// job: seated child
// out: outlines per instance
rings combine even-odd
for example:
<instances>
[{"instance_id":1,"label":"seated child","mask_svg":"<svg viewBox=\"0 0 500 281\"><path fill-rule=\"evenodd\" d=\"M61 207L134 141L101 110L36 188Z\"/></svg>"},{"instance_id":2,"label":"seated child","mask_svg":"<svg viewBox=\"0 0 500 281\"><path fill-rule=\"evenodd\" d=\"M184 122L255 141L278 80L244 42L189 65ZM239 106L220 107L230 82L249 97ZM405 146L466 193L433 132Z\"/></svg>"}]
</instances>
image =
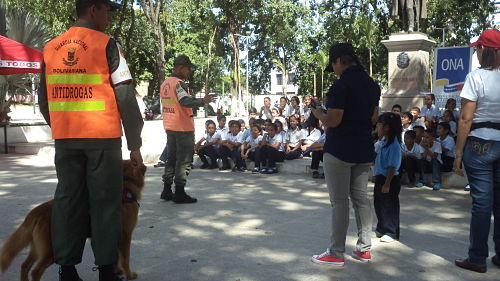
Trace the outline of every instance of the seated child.
<instances>
[{"instance_id":1,"label":"seated child","mask_svg":"<svg viewBox=\"0 0 500 281\"><path fill-rule=\"evenodd\" d=\"M260 172L266 174L277 173L276 162L283 162L285 158L284 146L284 142L282 138L282 135L277 133L277 125L272 123L268 130L267 134L264 135L261 144L260 153L258 154L259 158L258 159L261 164L261 168ZM267 169L263 168L267 166Z\"/></svg>"},{"instance_id":2,"label":"seated child","mask_svg":"<svg viewBox=\"0 0 500 281\"><path fill-rule=\"evenodd\" d=\"M307 121L306 123L307 129L302 129L303 144L301 148L302 150L302 155L304 156L308 156L312 150L311 145L319 139L322 133L320 129L319 128L319 120L312 115Z\"/></svg>"},{"instance_id":3,"label":"seated child","mask_svg":"<svg viewBox=\"0 0 500 281\"><path fill-rule=\"evenodd\" d=\"M285 159L288 160L298 159L298 158L302 157L302 150L301 148L303 140L301 128L300 130L299 125L299 118L293 115L289 117L290 126L285 136L286 149L285 150Z\"/></svg>"},{"instance_id":4,"label":"seated child","mask_svg":"<svg viewBox=\"0 0 500 281\"><path fill-rule=\"evenodd\" d=\"M283 124L280 120L275 120L275 122L273 122L277 125L278 131L277 129L277 133L282 135L283 140L285 140L286 136L286 131L288 131L284 129Z\"/></svg>"},{"instance_id":5,"label":"seated child","mask_svg":"<svg viewBox=\"0 0 500 281\"><path fill-rule=\"evenodd\" d=\"M416 183L415 173L423 169L422 168L421 156L424 151L420 145L415 142L416 136L416 132L412 130L408 130L404 135L404 142L401 146L402 156L402 168L407 174L409 182L408 187L415 187ZM419 178L419 182L424 182L424 178ZM418 176L422 176L420 172Z\"/></svg>"},{"instance_id":6,"label":"seated child","mask_svg":"<svg viewBox=\"0 0 500 281\"><path fill-rule=\"evenodd\" d=\"M281 109L278 107L273 107L272 110L272 117L273 115L272 123L275 123L276 121L280 121L284 130L287 130L288 128L286 121L286 119L282 116L281 115Z\"/></svg>"},{"instance_id":7,"label":"seated child","mask_svg":"<svg viewBox=\"0 0 500 281\"><path fill-rule=\"evenodd\" d=\"M241 156L243 160L250 159L251 161L255 161L255 166L252 172L253 174L260 172L260 162L256 160L258 160L257 154L260 152L260 144L262 140L261 130L260 126L255 125L250 128L252 129L251 134L245 141L242 145L241 150Z\"/></svg>"},{"instance_id":8,"label":"seated child","mask_svg":"<svg viewBox=\"0 0 500 281\"><path fill-rule=\"evenodd\" d=\"M437 133L438 137L437 142L441 143L442 155L441 154L442 163L441 172L451 172L453 168L453 164L455 159L455 153L454 155L455 147L455 143L454 139L450 136L451 132L450 131L450 126L447 122L442 122L437 125Z\"/></svg>"},{"instance_id":9,"label":"seated child","mask_svg":"<svg viewBox=\"0 0 500 281\"><path fill-rule=\"evenodd\" d=\"M412 122L414 126L421 126L424 130L425 128L425 121L424 123L425 118L421 117L420 114L421 112L419 107L412 107L410 111L410 114L411 112L413 118Z\"/></svg>"},{"instance_id":10,"label":"seated child","mask_svg":"<svg viewBox=\"0 0 500 281\"><path fill-rule=\"evenodd\" d=\"M422 169L420 171L420 182L416 184L417 187L421 187L425 184L423 182L424 176L424 172L432 171L432 175L433 189L437 191L441 189L441 171L440 171L442 163L441 156L442 151L440 142L435 141L436 137L435 133L430 129L426 129L420 145L424 151L421 156Z\"/></svg>"},{"instance_id":11,"label":"seated child","mask_svg":"<svg viewBox=\"0 0 500 281\"><path fill-rule=\"evenodd\" d=\"M415 131L416 135L415 142L418 144L420 144L423 137L425 131L424 127L420 126L413 126L413 131Z\"/></svg>"},{"instance_id":12,"label":"seated child","mask_svg":"<svg viewBox=\"0 0 500 281\"><path fill-rule=\"evenodd\" d=\"M456 120L452 111L448 110L446 110L443 114L443 118L442 116L443 121L449 124L450 128L450 135L453 137L455 137L457 132L457 125Z\"/></svg>"},{"instance_id":13,"label":"seated child","mask_svg":"<svg viewBox=\"0 0 500 281\"><path fill-rule=\"evenodd\" d=\"M220 152L220 157L223 163L221 170L226 170L230 168L229 162L228 158L231 157L235 165L233 171L241 172L245 171L245 164L241 157L241 145L243 142L243 132L241 132L241 127L239 122L235 120L231 120L229 123L229 133L222 137Z\"/></svg>"},{"instance_id":14,"label":"seated child","mask_svg":"<svg viewBox=\"0 0 500 281\"><path fill-rule=\"evenodd\" d=\"M252 127L247 128L244 120L243 119L239 119L238 122L239 122L241 127L241 131L243 132L243 140L246 140L250 134L251 129L250 128Z\"/></svg>"},{"instance_id":15,"label":"seated child","mask_svg":"<svg viewBox=\"0 0 500 281\"><path fill-rule=\"evenodd\" d=\"M213 169L218 167L217 161L219 149L220 134L216 133L216 127L215 122L211 120L207 120L205 123L206 131L205 135L196 143L195 147L195 151L199 156L203 164L200 168L203 169ZM210 159L211 163L210 165L206 157L207 155Z\"/></svg>"},{"instance_id":16,"label":"seated child","mask_svg":"<svg viewBox=\"0 0 500 281\"><path fill-rule=\"evenodd\" d=\"M324 174L319 174L318 170L320 161L323 161L323 151L324 145L326 141L326 132L321 135L319 139L311 145L312 153L311 169L312 173L312 178L324 178Z\"/></svg>"},{"instance_id":17,"label":"seated child","mask_svg":"<svg viewBox=\"0 0 500 281\"><path fill-rule=\"evenodd\" d=\"M413 118L410 112L405 112L401 114L402 130L402 134L401 138L403 141L405 132L409 130L412 130L413 126L412 122L412 118Z\"/></svg>"},{"instance_id":18,"label":"seated child","mask_svg":"<svg viewBox=\"0 0 500 281\"><path fill-rule=\"evenodd\" d=\"M224 115L220 114L216 116L218 117L217 118L218 126L216 129L216 133L217 133L222 137L229 132L229 128L226 125L226 118Z\"/></svg>"}]
</instances>

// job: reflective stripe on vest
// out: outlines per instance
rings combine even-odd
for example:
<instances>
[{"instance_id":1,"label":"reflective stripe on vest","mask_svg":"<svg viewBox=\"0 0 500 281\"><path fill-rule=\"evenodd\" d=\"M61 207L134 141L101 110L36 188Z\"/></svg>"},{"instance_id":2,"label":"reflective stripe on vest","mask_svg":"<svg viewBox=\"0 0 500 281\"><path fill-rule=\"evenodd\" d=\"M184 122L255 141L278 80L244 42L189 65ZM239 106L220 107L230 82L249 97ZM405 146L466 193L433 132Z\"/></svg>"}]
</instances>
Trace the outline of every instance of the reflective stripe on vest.
<instances>
[{"instance_id":1,"label":"reflective stripe on vest","mask_svg":"<svg viewBox=\"0 0 500 281\"><path fill-rule=\"evenodd\" d=\"M116 101L115 93L110 82L110 74L106 51L110 37L101 32L81 27L72 27L66 32L48 43L44 49L44 60L46 67L46 83L52 134L54 139L78 138L119 138L122 134L121 120Z\"/></svg>"},{"instance_id":2,"label":"reflective stripe on vest","mask_svg":"<svg viewBox=\"0 0 500 281\"><path fill-rule=\"evenodd\" d=\"M193 112L191 108L184 107L180 105L177 95L176 90L177 84L183 80L175 77L169 77L163 82L161 86L160 91L162 110L163 122L165 130L177 131L186 132L194 132L195 128L194 125ZM189 89L187 94L190 96Z\"/></svg>"}]
</instances>

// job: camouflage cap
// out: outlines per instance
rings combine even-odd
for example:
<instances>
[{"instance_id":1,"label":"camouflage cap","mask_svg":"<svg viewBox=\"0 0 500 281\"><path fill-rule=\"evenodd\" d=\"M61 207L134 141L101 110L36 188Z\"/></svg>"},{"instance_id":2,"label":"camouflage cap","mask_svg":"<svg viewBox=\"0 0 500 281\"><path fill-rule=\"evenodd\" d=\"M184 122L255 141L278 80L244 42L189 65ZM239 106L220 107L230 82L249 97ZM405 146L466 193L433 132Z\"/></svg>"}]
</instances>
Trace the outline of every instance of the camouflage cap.
<instances>
[{"instance_id":1,"label":"camouflage cap","mask_svg":"<svg viewBox=\"0 0 500 281\"><path fill-rule=\"evenodd\" d=\"M77 6L82 4L86 2L90 2L97 3L107 4L112 8L116 9L122 7L123 5L123 0L76 0L76 4Z\"/></svg>"},{"instance_id":2,"label":"camouflage cap","mask_svg":"<svg viewBox=\"0 0 500 281\"><path fill-rule=\"evenodd\" d=\"M176 66L187 66L192 68L193 69L197 68L196 67L191 61L188 56L184 55L179 55L179 56L175 58L173 65Z\"/></svg>"}]
</instances>

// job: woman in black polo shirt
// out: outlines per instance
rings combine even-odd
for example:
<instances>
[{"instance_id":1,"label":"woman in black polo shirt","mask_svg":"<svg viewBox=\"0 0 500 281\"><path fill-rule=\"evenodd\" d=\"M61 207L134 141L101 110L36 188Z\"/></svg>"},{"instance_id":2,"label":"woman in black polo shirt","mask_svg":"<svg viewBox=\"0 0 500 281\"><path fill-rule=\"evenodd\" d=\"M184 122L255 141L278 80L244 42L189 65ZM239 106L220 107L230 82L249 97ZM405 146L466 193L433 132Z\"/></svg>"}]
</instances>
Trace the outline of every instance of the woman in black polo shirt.
<instances>
[{"instance_id":1,"label":"woman in black polo shirt","mask_svg":"<svg viewBox=\"0 0 500 281\"><path fill-rule=\"evenodd\" d=\"M380 96L380 87L367 74L360 64L351 44L347 43L336 43L329 51L329 64L325 71L335 72L340 79L332 85L328 94L328 110L326 114L319 109L313 109L313 114L326 124L327 130L324 159L325 176L332 206L332 233L330 247L322 254L313 256L311 260L317 263L344 265L345 242L349 221L349 196L353 202L358 228L358 240L352 257L365 262L370 261L372 214L370 202L367 195L368 173L374 154L371 132L378 115L378 104Z\"/></svg>"}]
</instances>

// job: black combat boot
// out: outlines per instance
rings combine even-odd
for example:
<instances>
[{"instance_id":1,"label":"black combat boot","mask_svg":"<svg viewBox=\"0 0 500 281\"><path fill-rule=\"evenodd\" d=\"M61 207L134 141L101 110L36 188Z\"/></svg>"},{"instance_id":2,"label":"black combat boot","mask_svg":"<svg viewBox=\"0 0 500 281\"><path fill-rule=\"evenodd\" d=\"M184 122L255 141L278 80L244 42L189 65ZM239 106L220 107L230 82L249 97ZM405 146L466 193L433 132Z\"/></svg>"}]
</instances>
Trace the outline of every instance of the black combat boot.
<instances>
[{"instance_id":1,"label":"black combat boot","mask_svg":"<svg viewBox=\"0 0 500 281\"><path fill-rule=\"evenodd\" d=\"M98 266L99 272L99 281L116 281L120 280L118 276L115 272L114 269L114 265L100 265L102 266Z\"/></svg>"},{"instance_id":2,"label":"black combat boot","mask_svg":"<svg viewBox=\"0 0 500 281\"><path fill-rule=\"evenodd\" d=\"M82 281L77 272L75 266L60 266L59 273L59 281Z\"/></svg>"},{"instance_id":3,"label":"black combat boot","mask_svg":"<svg viewBox=\"0 0 500 281\"><path fill-rule=\"evenodd\" d=\"M186 194L184 188L185 187L180 187L176 186L175 189L175 193L173 197L173 201L178 204L183 204L196 203L197 201L197 199Z\"/></svg>"},{"instance_id":4,"label":"black combat boot","mask_svg":"<svg viewBox=\"0 0 500 281\"><path fill-rule=\"evenodd\" d=\"M171 184L168 184L164 182L164 185L163 190L160 197L163 200L168 201L172 200L173 196L173 194L171 188Z\"/></svg>"}]
</instances>

